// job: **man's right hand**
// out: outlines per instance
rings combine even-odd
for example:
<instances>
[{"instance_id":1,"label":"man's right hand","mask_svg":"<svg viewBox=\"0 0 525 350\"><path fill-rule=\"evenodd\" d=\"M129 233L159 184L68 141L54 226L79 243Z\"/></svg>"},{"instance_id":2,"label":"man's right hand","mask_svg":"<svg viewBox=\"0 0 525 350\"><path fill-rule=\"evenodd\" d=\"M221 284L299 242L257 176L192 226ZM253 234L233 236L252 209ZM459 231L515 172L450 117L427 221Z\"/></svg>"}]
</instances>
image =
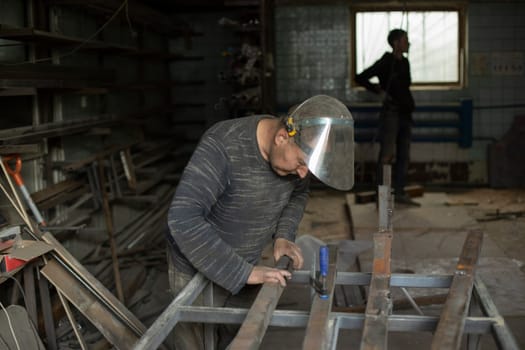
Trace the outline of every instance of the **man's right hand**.
<instances>
[{"instance_id":1,"label":"man's right hand","mask_svg":"<svg viewBox=\"0 0 525 350\"><path fill-rule=\"evenodd\" d=\"M262 284L268 282L275 283L279 283L282 287L286 287L286 279L290 279L292 275L289 271L263 266L255 266L252 270L246 283L252 285L258 284Z\"/></svg>"}]
</instances>

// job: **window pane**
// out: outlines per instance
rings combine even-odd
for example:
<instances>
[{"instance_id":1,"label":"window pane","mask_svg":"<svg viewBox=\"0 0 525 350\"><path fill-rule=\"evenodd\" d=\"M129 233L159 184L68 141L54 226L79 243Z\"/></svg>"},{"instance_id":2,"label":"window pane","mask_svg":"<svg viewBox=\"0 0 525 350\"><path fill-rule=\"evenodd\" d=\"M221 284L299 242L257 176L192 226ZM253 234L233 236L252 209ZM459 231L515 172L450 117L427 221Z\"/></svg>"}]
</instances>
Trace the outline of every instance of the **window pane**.
<instances>
[{"instance_id":1,"label":"window pane","mask_svg":"<svg viewBox=\"0 0 525 350\"><path fill-rule=\"evenodd\" d=\"M396 28L406 28L410 43L410 48L408 56L411 66L412 79L413 83L446 83L459 81L459 45L458 41L459 35L459 15L457 11L414 11L408 12L393 11L389 12L356 12L356 73L360 72L381 57L385 51L392 51L387 42L387 35L390 30Z\"/></svg>"}]
</instances>

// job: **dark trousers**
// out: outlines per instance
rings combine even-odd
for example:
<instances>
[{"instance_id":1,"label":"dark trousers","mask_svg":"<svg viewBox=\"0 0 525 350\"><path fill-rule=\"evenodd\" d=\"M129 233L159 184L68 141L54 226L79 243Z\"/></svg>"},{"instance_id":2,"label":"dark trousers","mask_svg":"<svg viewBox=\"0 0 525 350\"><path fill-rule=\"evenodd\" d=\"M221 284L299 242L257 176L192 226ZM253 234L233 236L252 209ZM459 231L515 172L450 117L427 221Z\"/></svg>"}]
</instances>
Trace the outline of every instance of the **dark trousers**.
<instances>
[{"instance_id":1,"label":"dark trousers","mask_svg":"<svg viewBox=\"0 0 525 350\"><path fill-rule=\"evenodd\" d=\"M205 346L204 328L204 324L179 322L177 323L169 337L168 342L171 350L204 350ZM213 290L214 307L250 308L260 289L261 285L245 285L238 294L234 295L214 283ZM167 251L169 286L175 298L193 277L180 271L174 266L169 247ZM216 349L223 350L227 348L236 335L240 327L240 324L219 324L214 330L216 341ZM201 294L192 305L197 306L204 306L204 301Z\"/></svg>"},{"instance_id":2,"label":"dark trousers","mask_svg":"<svg viewBox=\"0 0 525 350\"><path fill-rule=\"evenodd\" d=\"M410 153L410 146L412 122L410 113L402 113L394 106L384 106L383 110L380 116L379 133L380 148L377 167L377 181L378 185L383 184L383 177L382 173L383 165L388 164L392 165L392 170L393 180L392 184L396 195L404 194L404 188L406 184Z\"/></svg>"}]
</instances>

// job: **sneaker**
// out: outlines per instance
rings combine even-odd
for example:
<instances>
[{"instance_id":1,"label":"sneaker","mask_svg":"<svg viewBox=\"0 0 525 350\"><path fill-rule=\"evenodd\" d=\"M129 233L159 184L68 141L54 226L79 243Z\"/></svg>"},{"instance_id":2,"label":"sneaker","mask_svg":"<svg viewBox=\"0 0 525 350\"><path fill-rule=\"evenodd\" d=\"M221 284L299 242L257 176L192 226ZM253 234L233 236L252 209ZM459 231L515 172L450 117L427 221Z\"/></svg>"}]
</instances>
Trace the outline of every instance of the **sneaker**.
<instances>
[{"instance_id":1,"label":"sneaker","mask_svg":"<svg viewBox=\"0 0 525 350\"><path fill-rule=\"evenodd\" d=\"M405 194L400 194L402 195L395 195L395 203L400 204L402 204L416 207L420 207L421 205L420 203L416 202L409 197L409 196Z\"/></svg>"}]
</instances>

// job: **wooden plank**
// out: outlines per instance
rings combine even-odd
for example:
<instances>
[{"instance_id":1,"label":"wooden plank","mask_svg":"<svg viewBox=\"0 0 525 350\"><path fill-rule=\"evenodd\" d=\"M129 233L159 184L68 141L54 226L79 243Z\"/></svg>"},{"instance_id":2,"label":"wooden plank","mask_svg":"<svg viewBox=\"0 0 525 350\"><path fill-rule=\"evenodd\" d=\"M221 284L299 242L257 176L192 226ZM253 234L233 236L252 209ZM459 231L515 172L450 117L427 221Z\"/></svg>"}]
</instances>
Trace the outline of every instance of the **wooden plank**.
<instances>
[{"instance_id":1,"label":"wooden plank","mask_svg":"<svg viewBox=\"0 0 525 350\"><path fill-rule=\"evenodd\" d=\"M49 259L45 267L41 269L41 273L97 328L108 341L118 349L130 349L134 343L138 340L137 334L111 312L101 303L97 299L83 284L78 282L66 269L53 259Z\"/></svg>"},{"instance_id":2,"label":"wooden plank","mask_svg":"<svg viewBox=\"0 0 525 350\"><path fill-rule=\"evenodd\" d=\"M465 241L463 247L449 291L448 296L441 314L439 323L433 337L431 348L433 350L444 349L451 350L460 348L464 329L465 322L468 312L474 281L474 273L481 249L483 236L483 231L475 230L469 232Z\"/></svg>"},{"instance_id":3,"label":"wooden plank","mask_svg":"<svg viewBox=\"0 0 525 350\"><path fill-rule=\"evenodd\" d=\"M377 194L376 191L363 191L355 193L355 204L361 204L370 203L376 201ZM423 196L424 192L424 188L420 185L410 185L404 187L405 194L406 192L411 198Z\"/></svg>"},{"instance_id":4,"label":"wooden plank","mask_svg":"<svg viewBox=\"0 0 525 350\"><path fill-rule=\"evenodd\" d=\"M327 292L328 298L323 299L316 295L312 303L309 319L307 324L305 337L303 341L302 349L309 350L321 350L328 349L330 342L329 322L336 280L337 246L329 246L329 262L327 280Z\"/></svg>"},{"instance_id":5,"label":"wooden plank","mask_svg":"<svg viewBox=\"0 0 525 350\"><path fill-rule=\"evenodd\" d=\"M420 185L408 185L410 186L405 186L404 189L405 193L409 195L409 196L413 198L415 197L419 197L423 196L424 192L424 187Z\"/></svg>"},{"instance_id":6,"label":"wooden plank","mask_svg":"<svg viewBox=\"0 0 525 350\"><path fill-rule=\"evenodd\" d=\"M236 336L229 346L229 350L255 350L259 348L271 319L273 313L284 289L279 283L268 283L264 283L249 311ZM277 267L283 269L291 269L290 259L284 255L278 262Z\"/></svg>"}]
</instances>

